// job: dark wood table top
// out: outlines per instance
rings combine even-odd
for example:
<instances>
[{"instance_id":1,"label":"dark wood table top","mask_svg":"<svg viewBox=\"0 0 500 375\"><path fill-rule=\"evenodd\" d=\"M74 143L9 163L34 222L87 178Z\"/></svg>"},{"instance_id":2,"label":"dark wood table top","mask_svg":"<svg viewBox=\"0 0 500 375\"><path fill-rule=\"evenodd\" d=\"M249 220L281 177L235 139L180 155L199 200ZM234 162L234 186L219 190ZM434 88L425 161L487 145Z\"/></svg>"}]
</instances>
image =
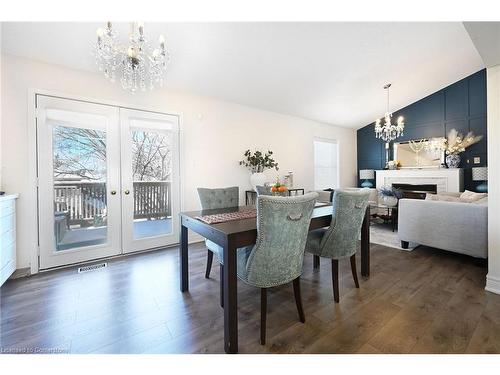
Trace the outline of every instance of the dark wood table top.
<instances>
[{"instance_id":1,"label":"dark wood table top","mask_svg":"<svg viewBox=\"0 0 500 375\"><path fill-rule=\"evenodd\" d=\"M241 206L222 209L214 209L194 211L182 212L179 214L186 219L194 220L200 224L208 226L224 235L229 235L244 232L256 230L257 226L256 218L241 219L229 221L223 223L209 224L205 223L198 219L195 218L199 216L236 212L248 209L255 206ZM323 203L314 208L311 219L322 217L332 216L333 208L331 203Z\"/></svg>"}]
</instances>

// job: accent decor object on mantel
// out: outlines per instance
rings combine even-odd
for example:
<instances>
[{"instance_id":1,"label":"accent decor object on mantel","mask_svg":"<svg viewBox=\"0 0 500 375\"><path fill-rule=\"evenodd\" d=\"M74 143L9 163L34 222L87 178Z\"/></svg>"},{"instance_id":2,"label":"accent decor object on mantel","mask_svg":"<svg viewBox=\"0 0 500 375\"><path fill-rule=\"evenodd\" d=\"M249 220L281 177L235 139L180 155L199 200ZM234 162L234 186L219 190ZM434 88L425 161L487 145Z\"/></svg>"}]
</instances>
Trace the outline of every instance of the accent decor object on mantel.
<instances>
[{"instance_id":1,"label":"accent decor object on mantel","mask_svg":"<svg viewBox=\"0 0 500 375\"><path fill-rule=\"evenodd\" d=\"M466 148L480 141L484 136L477 136L470 132L465 136L464 136L455 129L451 129L448 134L447 138L442 137L440 138L434 138L429 141L429 147L439 150L445 151L446 155L446 163L449 168L458 168L461 160L460 153L464 152Z\"/></svg>"},{"instance_id":2,"label":"accent decor object on mantel","mask_svg":"<svg viewBox=\"0 0 500 375\"><path fill-rule=\"evenodd\" d=\"M377 119L375 123L375 131L376 137L381 139L385 142L388 143L403 135L404 125L404 118L401 116L398 117L396 124L392 124L392 118L393 114L389 109L389 91L391 84L389 83L384 86L384 89L387 90L387 109L384 116L384 125L381 119Z\"/></svg>"},{"instance_id":3,"label":"accent decor object on mantel","mask_svg":"<svg viewBox=\"0 0 500 375\"><path fill-rule=\"evenodd\" d=\"M390 170L396 170L398 169L400 165L399 161L395 160L391 160L386 163L386 168Z\"/></svg>"},{"instance_id":4,"label":"accent decor object on mantel","mask_svg":"<svg viewBox=\"0 0 500 375\"><path fill-rule=\"evenodd\" d=\"M148 86L151 90L156 86L162 86L166 69L170 59L170 55L165 46L165 38L161 34L158 39L158 47L151 50L150 45L144 35L144 24L140 22L135 22L131 23L130 31L128 37L128 44L120 44L118 41L118 34L113 28L111 22L107 22L106 27L97 29L97 41L94 48L97 66L112 83L116 80L116 76L121 70L121 77L120 79L123 89L128 90L133 93L139 90L145 91Z\"/></svg>"},{"instance_id":5,"label":"accent decor object on mantel","mask_svg":"<svg viewBox=\"0 0 500 375\"><path fill-rule=\"evenodd\" d=\"M360 179L364 180L364 181L361 185L361 187L366 188L371 188L373 187L373 183L369 180L373 180L375 178L375 174L373 169L366 169L364 170L360 170L359 173Z\"/></svg>"},{"instance_id":6,"label":"accent decor object on mantel","mask_svg":"<svg viewBox=\"0 0 500 375\"><path fill-rule=\"evenodd\" d=\"M252 173L250 177L250 182L254 191L256 188L256 186L264 185L267 181L267 177L264 173L265 170L274 168L277 172L279 170L278 163L272 158L273 152L269 150L264 154L260 151L256 151L252 154L250 150L246 150L244 154L245 158L238 163L248 168Z\"/></svg>"},{"instance_id":7,"label":"accent decor object on mantel","mask_svg":"<svg viewBox=\"0 0 500 375\"><path fill-rule=\"evenodd\" d=\"M476 167L472 168L472 180L475 181L480 181L484 182L480 184L475 189L479 192L484 193L488 192L488 187L487 183L488 177L488 168L486 167Z\"/></svg>"}]
</instances>

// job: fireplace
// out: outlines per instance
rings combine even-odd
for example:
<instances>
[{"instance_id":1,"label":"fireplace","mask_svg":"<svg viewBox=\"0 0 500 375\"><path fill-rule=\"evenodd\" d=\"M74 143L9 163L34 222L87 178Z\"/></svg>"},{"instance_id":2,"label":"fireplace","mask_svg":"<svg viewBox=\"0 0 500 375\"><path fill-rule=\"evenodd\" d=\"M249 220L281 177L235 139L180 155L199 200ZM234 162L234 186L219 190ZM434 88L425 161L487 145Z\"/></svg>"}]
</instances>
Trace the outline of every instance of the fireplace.
<instances>
[{"instance_id":1,"label":"fireplace","mask_svg":"<svg viewBox=\"0 0 500 375\"><path fill-rule=\"evenodd\" d=\"M393 183L391 187L401 190L403 193L403 198L418 199L425 199L427 193L437 194L437 184L420 184L398 183Z\"/></svg>"},{"instance_id":2,"label":"fireplace","mask_svg":"<svg viewBox=\"0 0 500 375\"><path fill-rule=\"evenodd\" d=\"M436 168L432 169L411 169L389 170L376 170L376 188L380 189L385 186L391 186L395 184L426 185L436 185L436 189L437 193L452 192L459 192L463 191L463 169L459 168ZM411 190L423 191L428 192L425 190L416 189L414 185Z\"/></svg>"}]
</instances>

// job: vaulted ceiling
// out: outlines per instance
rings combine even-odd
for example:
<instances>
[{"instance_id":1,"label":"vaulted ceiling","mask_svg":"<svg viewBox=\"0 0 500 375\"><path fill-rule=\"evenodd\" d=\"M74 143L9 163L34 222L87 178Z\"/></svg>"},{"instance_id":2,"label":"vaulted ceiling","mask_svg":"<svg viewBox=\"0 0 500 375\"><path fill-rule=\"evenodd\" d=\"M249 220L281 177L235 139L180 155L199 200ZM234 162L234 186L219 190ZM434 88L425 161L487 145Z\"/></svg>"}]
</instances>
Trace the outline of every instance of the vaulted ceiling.
<instances>
[{"instance_id":1,"label":"vaulted ceiling","mask_svg":"<svg viewBox=\"0 0 500 375\"><path fill-rule=\"evenodd\" d=\"M360 128L383 114L386 100L383 85L391 81L391 108L397 110L483 68L483 63L462 23L458 22L442 23L174 23L145 23L146 37L156 40L159 33L165 34L172 57L166 84L167 88L211 96L224 100L346 127ZM2 52L79 69L98 72L90 49L100 23L55 23L49 22L19 23L3 23ZM128 31L128 24L116 24L124 41Z\"/></svg>"}]
</instances>

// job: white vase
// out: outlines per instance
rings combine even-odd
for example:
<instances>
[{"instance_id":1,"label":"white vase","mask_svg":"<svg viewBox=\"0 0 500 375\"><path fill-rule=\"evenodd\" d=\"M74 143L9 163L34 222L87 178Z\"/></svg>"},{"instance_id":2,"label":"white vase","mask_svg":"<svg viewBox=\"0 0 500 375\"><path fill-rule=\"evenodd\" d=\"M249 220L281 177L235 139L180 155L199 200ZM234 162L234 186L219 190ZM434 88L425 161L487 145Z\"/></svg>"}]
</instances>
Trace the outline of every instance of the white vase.
<instances>
[{"instance_id":1,"label":"white vase","mask_svg":"<svg viewBox=\"0 0 500 375\"><path fill-rule=\"evenodd\" d=\"M250 178L250 182L253 189L256 190L256 186L263 186L267 181L267 176L262 172L259 172L251 174Z\"/></svg>"},{"instance_id":2,"label":"white vase","mask_svg":"<svg viewBox=\"0 0 500 375\"><path fill-rule=\"evenodd\" d=\"M380 199L381 203L386 206L389 207L393 207L397 205L398 204L398 200L396 197L392 196L381 196Z\"/></svg>"}]
</instances>

